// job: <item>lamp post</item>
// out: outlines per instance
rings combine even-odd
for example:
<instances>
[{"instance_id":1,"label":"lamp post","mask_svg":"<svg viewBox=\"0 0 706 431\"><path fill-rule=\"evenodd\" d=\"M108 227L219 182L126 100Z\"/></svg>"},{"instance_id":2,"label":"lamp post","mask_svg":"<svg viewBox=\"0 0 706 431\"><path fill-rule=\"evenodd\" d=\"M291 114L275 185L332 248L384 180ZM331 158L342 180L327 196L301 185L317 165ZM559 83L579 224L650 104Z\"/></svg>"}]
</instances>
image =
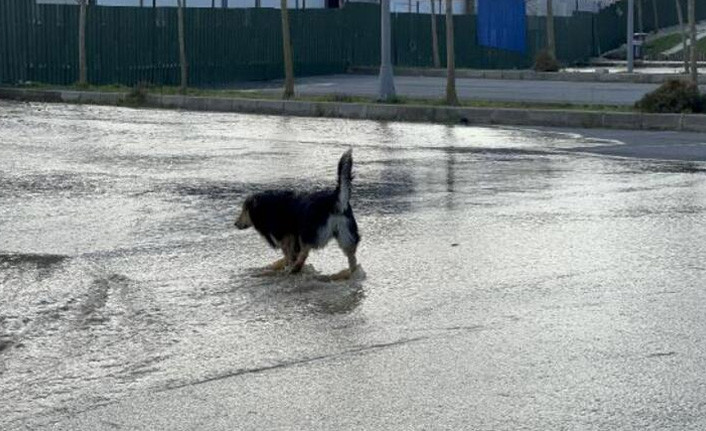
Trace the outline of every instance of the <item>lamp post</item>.
<instances>
[{"instance_id":1,"label":"lamp post","mask_svg":"<svg viewBox=\"0 0 706 431\"><path fill-rule=\"evenodd\" d=\"M395 90L392 65L391 56L391 34L390 11L390 0L381 0L381 62L379 78L379 100L384 101L388 101L395 97Z\"/></svg>"}]
</instances>

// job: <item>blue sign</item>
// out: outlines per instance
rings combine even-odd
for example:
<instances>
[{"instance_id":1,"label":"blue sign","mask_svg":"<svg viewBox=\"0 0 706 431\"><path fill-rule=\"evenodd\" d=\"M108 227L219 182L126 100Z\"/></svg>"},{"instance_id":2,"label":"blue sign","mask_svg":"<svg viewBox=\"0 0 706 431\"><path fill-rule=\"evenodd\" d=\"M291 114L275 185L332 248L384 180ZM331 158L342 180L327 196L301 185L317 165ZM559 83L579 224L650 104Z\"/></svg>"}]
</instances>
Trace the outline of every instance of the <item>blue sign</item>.
<instances>
[{"instance_id":1,"label":"blue sign","mask_svg":"<svg viewBox=\"0 0 706 431\"><path fill-rule=\"evenodd\" d=\"M526 39L526 17L525 0L478 0L477 15L477 36L480 45L495 48L523 53L527 52Z\"/></svg>"}]
</instances>

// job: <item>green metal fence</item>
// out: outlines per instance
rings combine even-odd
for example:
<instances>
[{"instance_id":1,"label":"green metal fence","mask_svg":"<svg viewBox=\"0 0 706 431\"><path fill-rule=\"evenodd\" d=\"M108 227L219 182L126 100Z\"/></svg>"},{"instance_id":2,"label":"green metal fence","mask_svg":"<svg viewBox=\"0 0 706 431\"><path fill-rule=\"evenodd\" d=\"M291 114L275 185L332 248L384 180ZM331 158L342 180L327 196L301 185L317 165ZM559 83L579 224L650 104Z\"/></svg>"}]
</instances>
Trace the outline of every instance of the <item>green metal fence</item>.
<instances>
[{"instance_id":1,"label":"green metal fence","mask_svg":"<svg viewBox=\"0 0 706 431\"><path fill-rule=\"evenodd\" d=\"M281 77L283 73L280 18L280 11L272 9L185 9L185 23L190 86L218 85L247 80L261 80ZM87 18L87 57L90 82L96 84L120 83L130 85L143 81L157 84L176 85L179 78L176 8L139 8L90 6ZM11 83L26 81L66 84L78 81L78 7L69 5L38 5L32 0L0 0L0 82ZM345 8L332 10L294 10L290 12L296 76L343 72L350 66L373 66L380 63L380 29L379 6L371 4L348 4ZM570 17L555 17L558 58L567 63L579 61L622 44L625 39L625 4L619 3L596 14L580 13ZM545 17L527 17L527 54L521 54L478 46L476 42L476 15L455 16L457 66L463 68L526 68L532 65L535 54L545 46ZM392 18L393 32L393 61L398 66L430 67L432 63L430 15L394 14ZM676 16L673 0L658 0L660 26L675 25ZM445 22L443 16L437 16L440 48L443 62L445 50ZM647 31L654 22L651 7L645 7L642 16ZM706 19L706 2L698 2L698 16Z\"/></svg>"}]
</instances>

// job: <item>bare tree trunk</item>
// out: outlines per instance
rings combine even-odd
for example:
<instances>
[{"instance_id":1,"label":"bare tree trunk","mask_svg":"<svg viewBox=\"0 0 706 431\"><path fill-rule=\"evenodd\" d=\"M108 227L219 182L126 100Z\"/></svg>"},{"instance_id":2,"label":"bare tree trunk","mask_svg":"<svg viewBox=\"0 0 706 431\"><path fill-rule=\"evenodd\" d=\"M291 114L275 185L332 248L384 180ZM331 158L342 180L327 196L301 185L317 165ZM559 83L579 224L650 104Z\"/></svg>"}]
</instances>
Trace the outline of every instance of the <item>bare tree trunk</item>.
<instances>
[{"instance_id":1,"label":"bare tree trunk","mask_svg":"<svg viewBox=\"0 0 706 431\"><path fill-rule=\"evenodd\" d=\"M654 18L655 32L658 31L659 27L658 9L657 4L657 0L652 0L653 12Z\"/></svg>"},{"instance_id":2,"label":"bare tree trunk","mask_svg":"<svg viewBox=\"0 0 706 431\"><path fill-rule=\"evenodd\" d=\"M555 36L554 25L553 4L553 0L547 0L546 4L547 6L546 26L547 40L547 50L550 55L554 58L556 58L556 53Z\"/></svg>"},{"instance_id":3,"label":"bare tree trunk","mask_svg":"<svg viewBox=\"0 0 706 431\"><path fill-rule=\"evenodd\" d=\"M293 60L289 17L287 5L287 0L281 0L281 20L283 43L283 57L285 73L285 78L283 98L288 100L294 96L294 83Z\"/></svg>"},{"instance_id":4,"label":"bare tree trunk","mask_svg":"<svg viewBox=\"0 0 706 431\"><path fill-rule=\"evenodd\" d=\"M689 59L687 56L687 30L684 21L683 16L683 12L681 6L680 0L675 0L677 14L679 25L682 42L682 47L684 66L685 73L688 74L689 72Z\"/></svg>"},{"instance_id":5,"label":"bare tree trunk","mask_svg":"<svg viewBox=\"0 0 706 431\"><path fill-rule=\"evenodd\" d=\"M87 86L87 70L86 47L86 26L87 4L88 0L79 0L80 9L79 14L79 79L78 84L81 86Z\"/></svg>"},{"instance_id":6,"label":"bare tree trunk","mask_svg":"<svg viewBox=\"0 0 706 431\"><path fill-rule=\"evenodd\" d=\"M696 21L695 0L688 0L688 9L690 33L690 39L691 44L690 48L691 68L690 66L691 79L694 84L698 84L697 52L697 48L696 46L697 40Z\"/></svg>"},{"instance_id":7,"label":"bare tree trunk","mask_svg":"<svg viewBox=\"0 0 706 431\"><path fill-rule=\"evenodd\" d=\"M455 83L455 65L454 32L453 12L452 5L452 0L446 0L446 34L447 56L447 74L446 97L446 103L449 105L459 105Z\"/></svg>"},{"instance_id":8,"label":"bare tree trunk","mask_svg":"<svg viewBox=\"0 0 706 431\"><path fill-rule=\"evenodd\" d=\"M180 75L181 75L179 92L182 94L186 94L188 83L188 67L186 54L185 39L184 5L186 0L177 0L178 35L179 45L180 67Z\"/></svg>"},{"instance_id":9,"label":"bare tree trunk","mask_svg":"<svg viewBox=\"0 0 706 431\"><path fill-rule=\"evenodd\" d=\"M441 68L440 61L439 46L437 24L437 16L435 10L435 0L430 0L431 8L431 22L432 40L432 44L433 64L434 68Z\"/></svg>"},{"instance_id":10,"label":"bare tree trunk","mask_svg":"<svg viewBox=\"0 0 706 431\"><path fill-rule=\"evenodd\" d=\"M642 33L643 31L644 33L643 18L643 1L645 0L637 0L638 20L638 31Z\"/></svg>"}]
</instances>

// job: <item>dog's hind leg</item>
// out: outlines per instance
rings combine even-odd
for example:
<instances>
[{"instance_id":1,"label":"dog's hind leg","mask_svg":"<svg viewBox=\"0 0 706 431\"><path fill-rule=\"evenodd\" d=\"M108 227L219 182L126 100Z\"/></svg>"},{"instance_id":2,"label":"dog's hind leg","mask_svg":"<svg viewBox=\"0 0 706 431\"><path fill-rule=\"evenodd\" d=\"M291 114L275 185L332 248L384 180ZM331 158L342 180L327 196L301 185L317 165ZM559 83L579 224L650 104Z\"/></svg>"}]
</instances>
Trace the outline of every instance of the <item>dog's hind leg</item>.
<instances>
[{"instance_id":1,"label":"dog's hind leg","mask_svg":"<svg viewBox=\"0 0 706 431\"><path fill-rule=\"evenodd\" d=\"M344 251L347 257L350 272L353 273L357 267L358 266L356 254L357 248L357 243L356 245L349 249L345 250Z\"/></svg>"},{"instance_id":2,"label":"dog's hind leg","mask_svg":"<svg viewBox=\"0 0 706 431\"><path fill-rule=\"evenodd\" d=\"M350 278L357 268L358 265L356 255L357 244L353 245L347 244L342 244L339 240L339 245L343 251L347 258L349 267L331 276L330 279L333 281L345 280Z\"/></svg>"},{"instance_id":3,"label":"dog's hind leg","mask_svg":"<svg viewBox=\"0 0 706 431\"><path fill-rule=\"evenodd\" d=\"M360 241L360 236L358 232L357 224L353 215L352 211L349 206L345 214L347 217L345 224L340 225L336 237L339 246L346 256L348 261L348 269L339 272L331 277L332 280L340 280L350 278L357 268L358 264L356 256L357 247Z\"/></svg>"}]
</instances>

